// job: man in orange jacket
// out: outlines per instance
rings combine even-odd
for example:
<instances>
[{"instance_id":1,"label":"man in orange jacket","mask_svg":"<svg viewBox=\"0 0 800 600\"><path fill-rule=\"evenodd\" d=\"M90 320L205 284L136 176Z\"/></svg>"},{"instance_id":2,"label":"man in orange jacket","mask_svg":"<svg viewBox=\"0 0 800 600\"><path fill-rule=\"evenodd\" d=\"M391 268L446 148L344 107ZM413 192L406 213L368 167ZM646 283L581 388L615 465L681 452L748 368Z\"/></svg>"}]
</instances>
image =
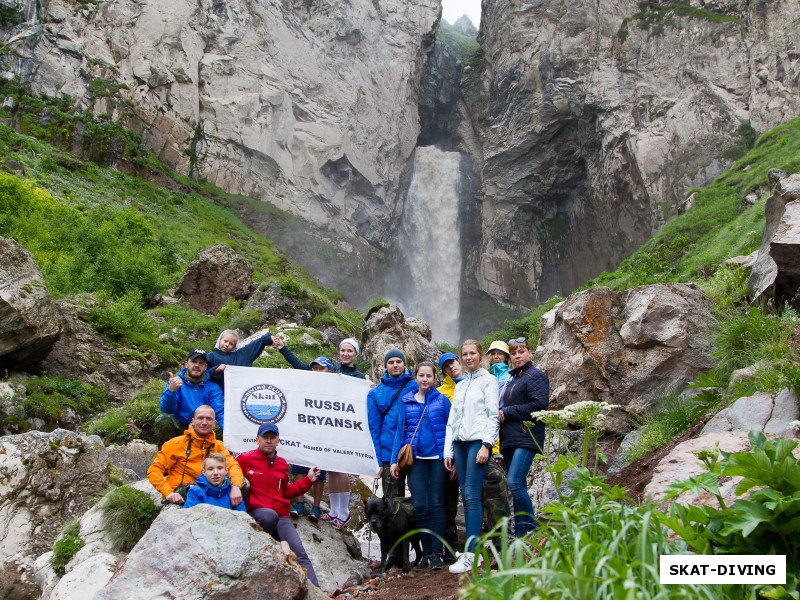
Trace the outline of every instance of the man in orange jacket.
<instances>
[{"instance_id":1,"label":"man in orange jacket","mask_svg":"<svg viewBox=\"0 0 800 600\"><path fill-rule=\"evenodd\" d=\"M242 502L241 487L244 479L241 468L224 446L222 442L216 439L214 428L216 424L215 411L211 406L201 405L195 411L192 420L182 436L177 436L165 442L147 472L148 480L162 495L167 502L183 505L185 493L181 494L181 486L192 484L201 473L205 457L212 452L222 453L226 458L229 476L232 484L230 496L232 507Z\"/></svg>"}]
</instances>

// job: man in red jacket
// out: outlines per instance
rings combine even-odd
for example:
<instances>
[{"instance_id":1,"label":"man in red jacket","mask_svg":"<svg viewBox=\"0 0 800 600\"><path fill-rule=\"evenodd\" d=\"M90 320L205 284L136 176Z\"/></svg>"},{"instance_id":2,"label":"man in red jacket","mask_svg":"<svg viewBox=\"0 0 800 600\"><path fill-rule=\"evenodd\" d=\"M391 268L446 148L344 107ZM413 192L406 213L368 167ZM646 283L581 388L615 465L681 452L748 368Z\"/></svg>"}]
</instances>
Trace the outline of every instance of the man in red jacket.
<instances>
[{"instance_id":1,"label":"man in red jacket","mask_svg":"<svg viewBox=\"0 0 800 600\"><path fill-rule=\"evenodd\" d=\"M264 423L259 428L256 439L257 449L239 455L236 459L250 484L249 495L246 499L246 505L249 513L263 529L281 541L286 541L296 556L299 564L306 569L308 579L319 588L319 585L314 569L295 528L289 517L290 499L303 494L309 490L321 471L315 466L310 468L307 476L289 484L288 467L287 462L277 455L277 448L280 443L278 427L272 423Z\"/></svg>"}]
</instances>

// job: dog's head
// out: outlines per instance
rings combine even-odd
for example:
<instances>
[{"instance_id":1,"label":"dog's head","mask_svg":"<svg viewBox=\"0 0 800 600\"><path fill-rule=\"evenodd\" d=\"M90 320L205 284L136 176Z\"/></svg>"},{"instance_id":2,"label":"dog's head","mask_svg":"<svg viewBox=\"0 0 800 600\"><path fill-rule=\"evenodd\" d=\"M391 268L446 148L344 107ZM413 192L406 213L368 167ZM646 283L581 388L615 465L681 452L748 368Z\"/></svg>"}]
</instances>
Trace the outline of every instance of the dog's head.
<instances>
[{"instance_id":1,"label":"dog's head","mask_svg":"<svg viewBox=\"0 0 800 600\"><path fill-rule=\"evenodd\" d=\"M392 512L391 501L385 498L372 497L364 501L366 516L372 530L378 532L391 520Z\"/></svg>"}]
</instances>

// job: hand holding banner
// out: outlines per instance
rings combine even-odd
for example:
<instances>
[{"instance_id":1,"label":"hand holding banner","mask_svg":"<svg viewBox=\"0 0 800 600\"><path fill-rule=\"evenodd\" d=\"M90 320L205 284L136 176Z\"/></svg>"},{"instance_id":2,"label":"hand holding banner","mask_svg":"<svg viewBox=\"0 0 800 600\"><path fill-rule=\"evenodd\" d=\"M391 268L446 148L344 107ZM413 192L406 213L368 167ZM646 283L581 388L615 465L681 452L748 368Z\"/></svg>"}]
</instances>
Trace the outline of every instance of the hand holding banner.
<instances>
[{"instance_id":1,"label":"hand holding banner","mask_svg":"<svg viewBox=\"0 0 800 600\"><path fill-rule=\"evenodd\" d=\"M239 453L254 449L256 433L262 423L271 422L279 426L281 442L279 454L292 464L308 466L316 465L325 470L376 477L378 470L376 455L368 426L366 398L371 386L370 382L340 374L284 369L269 369L229 366L224 371L225 393L225 416L224 443L230 452Z\"/></svg>"}]
</instances>

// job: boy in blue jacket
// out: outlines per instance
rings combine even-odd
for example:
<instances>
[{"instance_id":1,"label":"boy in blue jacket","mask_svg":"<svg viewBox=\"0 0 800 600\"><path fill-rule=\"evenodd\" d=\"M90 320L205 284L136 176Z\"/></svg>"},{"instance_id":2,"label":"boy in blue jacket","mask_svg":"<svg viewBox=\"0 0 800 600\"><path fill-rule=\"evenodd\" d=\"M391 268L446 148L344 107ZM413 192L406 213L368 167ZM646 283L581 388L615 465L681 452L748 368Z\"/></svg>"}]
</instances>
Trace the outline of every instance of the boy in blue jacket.
<instances>
[{"instance_id":1,"label":"boy in blue jacket","mask_svg":"<svg viewBox=\"0 0 800 600\"><path fill-rule=\"evenodd\" d=\"M231 483L228 477L226 457L219 452L211 452L205 459L202 474L189 489L182 508L188 508L201 503L207 503L219 507L242 511L246 511L245 502L240 502L237 506L232 506L230 499Z\"/></svg>"}]
</instances>

